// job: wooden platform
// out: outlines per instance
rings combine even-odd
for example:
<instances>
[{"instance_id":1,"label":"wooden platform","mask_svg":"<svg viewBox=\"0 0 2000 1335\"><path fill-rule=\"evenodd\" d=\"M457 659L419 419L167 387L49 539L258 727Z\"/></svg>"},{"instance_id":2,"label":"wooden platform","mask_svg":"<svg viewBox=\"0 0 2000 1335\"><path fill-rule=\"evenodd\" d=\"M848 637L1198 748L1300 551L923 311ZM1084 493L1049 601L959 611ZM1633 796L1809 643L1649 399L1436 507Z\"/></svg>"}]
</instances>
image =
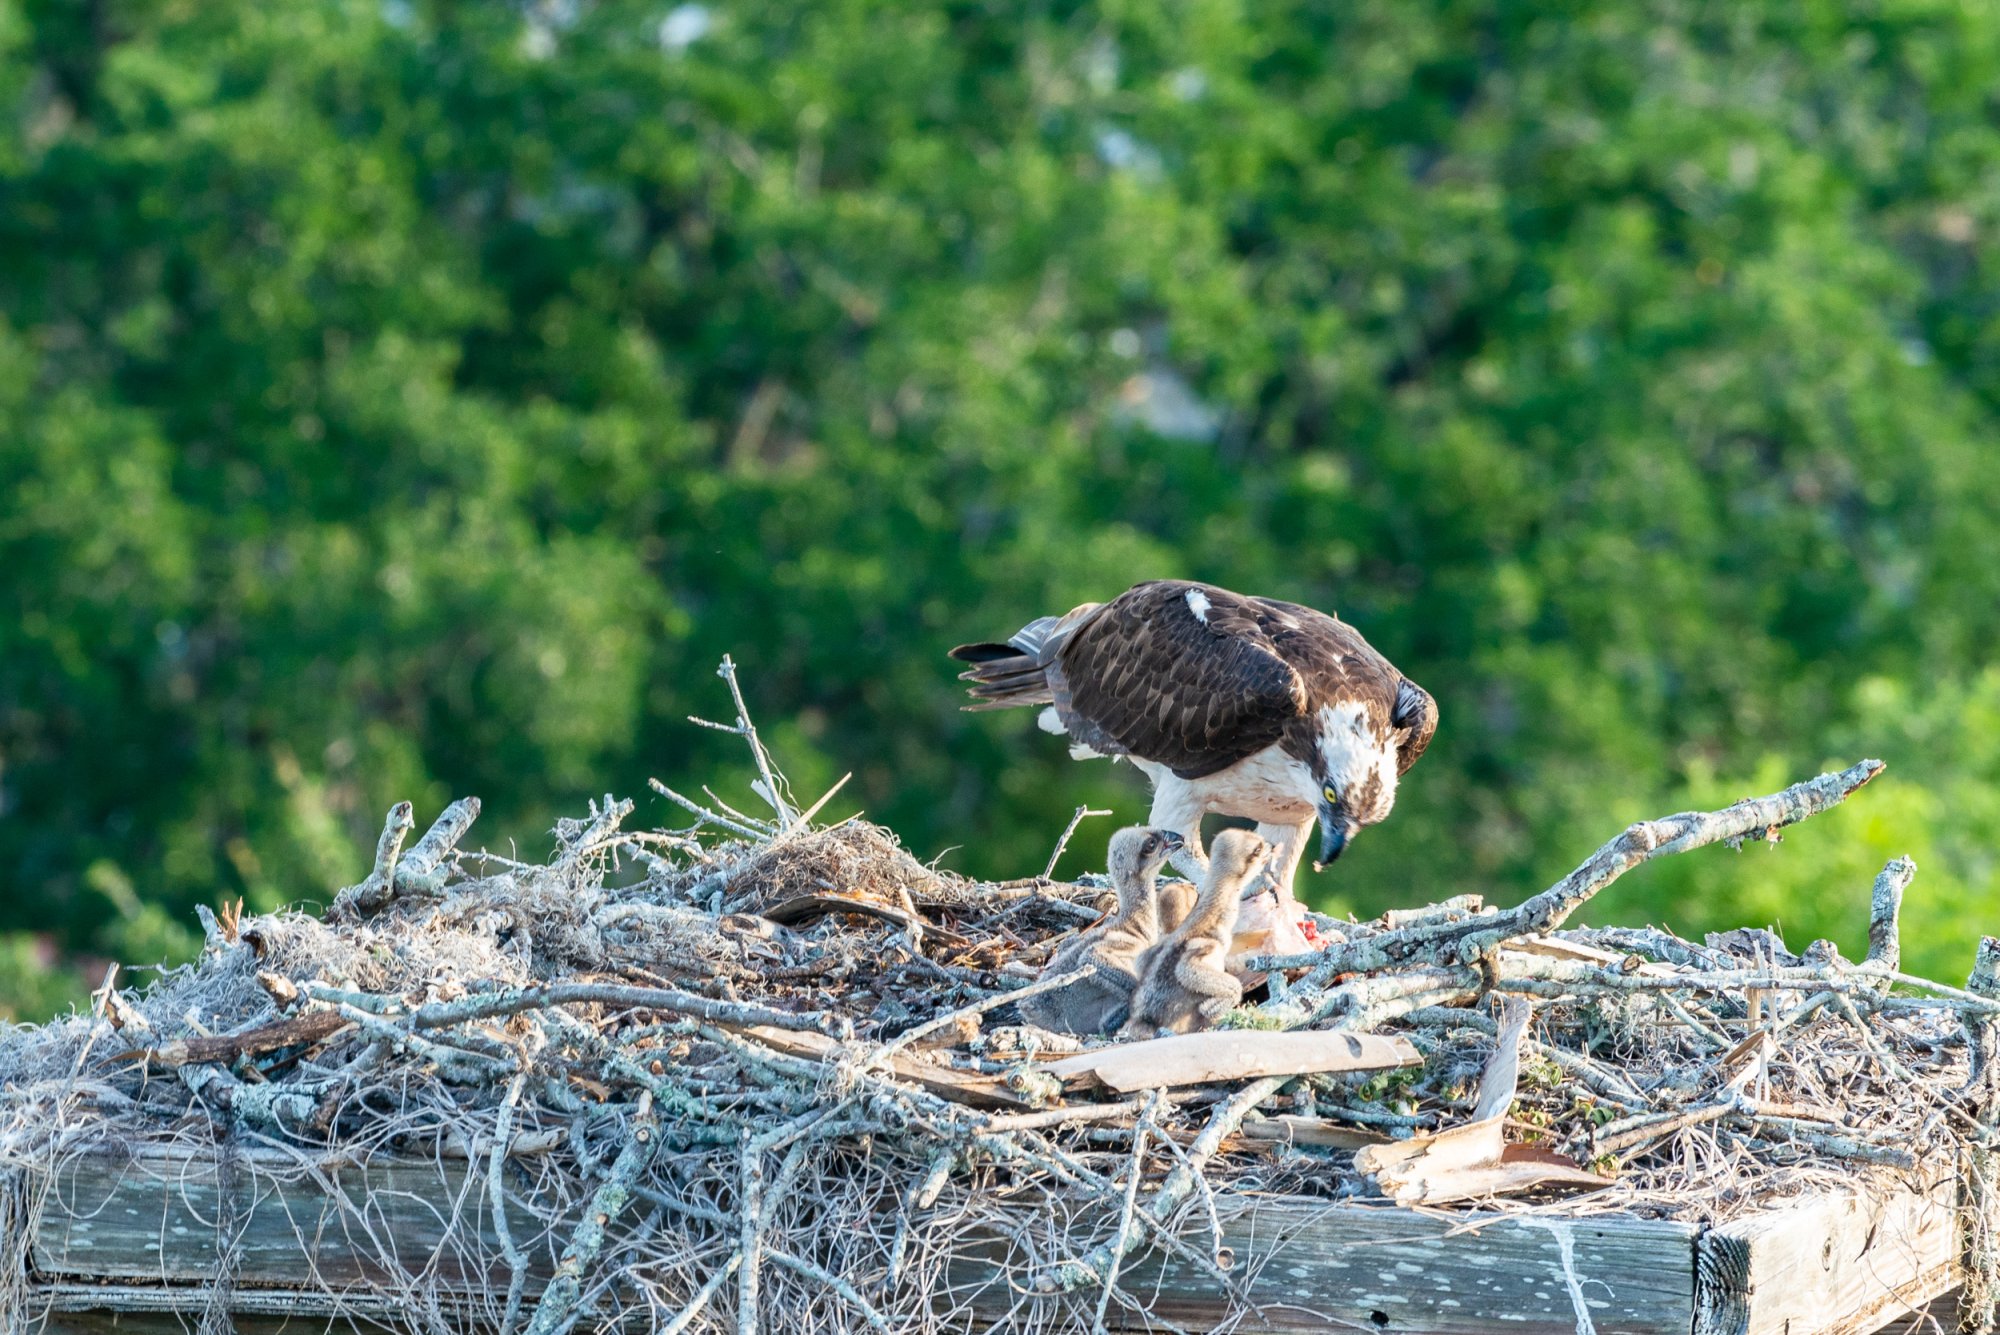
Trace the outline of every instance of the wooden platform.
<instances>
[{"instance_id":1,"label":"wooden platform","mask_svg":"<svg viewBox=\"0 0 2000 1335\"><path fill-rule=\"evenodd\" d=\"M1808 1198L1717 1228L1616 1216L1580 1218L1435 1212L1282 1198L1218 1197L1218 1212L1240 1276L1259 1309L1238 1330L1300 1333L1338 1327L1447 1335L1513 1331L1534 1335L1864 1335L1945 1297L1961 1282L1953 1184L1926 1193ZM34 1308L50 1332L180 1332L210 1308L210 1281L227 1270L225 1304L239 1331L382 1331L409 1313L381 1289L416 1273L448 1322L469 1331L505 1273L471 1273L457 1251L439 1247L449 1232L476 1233L487 1256L499 1253L483 1185L460 1164L402 1162L301 1172L299 1160L249 1154L220 1165L172 1158L77 1158L48 1180L23 1184L43 1202L29 1251ZM1129 1267L1122 1284L1168 1321L1191 1330L1214 1325L1228 1305L1199 1271L1153 1258ZM538 1288L561 1237L519 1241L536 1260L530 1290ZM1013 1299L997 1286L995 1316Z\"/></svg>"}]
</instances>

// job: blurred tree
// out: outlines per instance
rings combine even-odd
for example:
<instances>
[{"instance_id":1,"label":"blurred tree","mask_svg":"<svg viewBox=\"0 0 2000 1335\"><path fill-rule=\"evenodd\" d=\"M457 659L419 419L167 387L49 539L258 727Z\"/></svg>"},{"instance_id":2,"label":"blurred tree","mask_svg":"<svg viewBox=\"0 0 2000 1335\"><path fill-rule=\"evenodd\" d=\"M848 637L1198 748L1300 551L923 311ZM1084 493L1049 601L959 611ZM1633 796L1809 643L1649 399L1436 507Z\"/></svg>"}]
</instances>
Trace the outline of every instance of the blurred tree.
<instances>
[{"instance_id":1,"label":"blurred tree","mask_svg":"<svg viewBox=\"0 0 2000 1335\"><path fill-rule=\"evenodd\" d=\"M681 716L716 709L715 659L735 652L778 754L804 790L856 769L853 802L964 869L1013 875L1040 858L1077 801L1144 811L1134 775L1071 762L1021 716L963 716L942 649L1152 576L1189 575L1339 610L1440 698L1443 727L1391 820L1308 891L1357 910L1470 888L1506 899L1550 881L1628 818L1765 788L1827 760L1881 752L1892 776L1772 857L1712 855L1624 882L1601 912L1667 918L1684 930L1770 916L1853 938L1873 862L1907 847L1923 864L1909 924L1927 966L1961 969L1973 927L1999 916L2000 771L1980 743L2000 704L1985 656L2000 620L2000 475L1985 455L2000 414L2000 269L1985 241L2000 224L2000 11L1916 0L1837 13L1776 4L1402 2L1328 6L769 3L140 0L25 1L0 21L0 717L0 929L129 957L184 949L191 902L315 899L359 875L383 808L479 792L489 840L528 833L602 789L735 771L741 759ZM23 935L0 962L0 989L31 1011L57 996Z\"/></svg>"}]
</instances>

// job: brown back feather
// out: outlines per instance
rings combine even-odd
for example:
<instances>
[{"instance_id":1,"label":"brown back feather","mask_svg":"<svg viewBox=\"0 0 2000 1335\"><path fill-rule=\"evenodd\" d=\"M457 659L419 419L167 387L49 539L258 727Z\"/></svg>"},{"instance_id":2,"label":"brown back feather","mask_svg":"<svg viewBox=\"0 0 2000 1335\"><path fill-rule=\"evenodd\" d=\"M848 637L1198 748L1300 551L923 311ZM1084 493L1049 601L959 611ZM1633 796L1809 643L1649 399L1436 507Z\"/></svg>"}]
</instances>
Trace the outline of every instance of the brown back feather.
<instances>
[{"instance_id":1,"label":"brown back feather","mask_svg":"<svg viewBox=\"0 0 2000 1335\"><path fill-rule=\"evenodd\" d=\"M1385 721L1400 676L1350 626L1312 609L1183 581L1154 581L1134 586L1073 631L1049 667L1050 687L1071 734L1103 752L1131 754L1166 765L1186 779L1210 775L1279 741L1321 695L1378 696ZM1190 591L1208 600L1204 621L1188 604Z\"/></svg>"}]
</instances>

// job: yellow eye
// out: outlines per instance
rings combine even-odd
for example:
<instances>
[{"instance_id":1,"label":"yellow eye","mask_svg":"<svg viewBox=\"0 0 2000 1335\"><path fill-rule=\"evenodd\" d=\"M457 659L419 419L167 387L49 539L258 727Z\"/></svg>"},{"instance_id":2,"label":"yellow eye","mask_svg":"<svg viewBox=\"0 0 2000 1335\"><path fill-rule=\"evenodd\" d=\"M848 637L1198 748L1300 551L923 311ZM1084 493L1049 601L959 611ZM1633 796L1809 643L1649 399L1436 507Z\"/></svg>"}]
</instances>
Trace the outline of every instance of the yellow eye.
<instances>
[{"instance_id":1,"label":"yellow eye","mask_svg":"<svg viewBox=\"0 0 2000 1335\"><path fill-rule=\"evenodd\" d=\"M1338 794L1334 787L1330 784L1323 787L1323 797L1330 804L1337 803L1339 799Z\"/></svg>"}]
</instances>

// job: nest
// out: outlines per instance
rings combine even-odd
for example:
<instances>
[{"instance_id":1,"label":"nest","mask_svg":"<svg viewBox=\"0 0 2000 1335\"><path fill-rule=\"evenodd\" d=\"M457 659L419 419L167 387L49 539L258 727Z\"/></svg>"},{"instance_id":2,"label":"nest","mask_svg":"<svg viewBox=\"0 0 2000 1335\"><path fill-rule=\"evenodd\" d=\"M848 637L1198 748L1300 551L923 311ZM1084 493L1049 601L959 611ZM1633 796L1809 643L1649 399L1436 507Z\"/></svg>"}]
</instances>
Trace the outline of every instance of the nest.
<instances>
[{"instance_id":1,"label":"nest","mask_svg":"<svg viewBox=\"0 0 2000 1335\"><path fill-rule=\"evenodd\" d=\"M975 883L923 866L884 829L857 820L821 827L790 801L741 712L769 816L669 794L696 815L684 830L626 831L633 804L608 798L557 828L555 854L541 866L455 849L478 808L461 802L407 855L408 806L392 810L372 873L320 918L294 913L211 922L203 957L135 992L107 983L90 1012L0 1036L0 1219L13 1251L0 1286L0 1326L20 1330L38 1318L25 1240L65 1162L105 1152L214 1158L233 1146L278 1147L251 1171L305 1173L375 1158L457 1164L478 1183L497 1229L448 1234L459 1272L502 1276L494 1287L445 1299L417 1266L385 1326L727 1331L757 1329L758 1313L812 1311L817 1330L944 1331L997 1308L1019 1329L1065 1329L1147 1301L1120 1281L1150 1251L1211 1274L1218 1293L1241 1296L1255 1277L1233 1267L1214 1219L1217 1193L1396 1199L1452 1209L1635 1214L1708 1222L1859 1177L1927 1180L1941 1169L1990 1182L2000 944L1989 941L1968 988L1948 988L1897 972L1894 917L1913 868L1893 862L1874 887L1869 958L1847 962L1823 942L1795 957L1770 933L1742 930L1695 944L1654 929L1562 928L1595 889L1650 856L1764 835L1837 802L1881 768L1874 761L1726 809L1636 824L1547 892L1504 912L1465 898L1364 923L1317 921L1324 945L1307 955L1244 961L1275 980L1224 1023L1250 1030L1350 1030L1402 1041L1422 1063L1361 1072L1277 1072L1124 1091L1059 1079L1049 1059L1098 1048L1023 1027L1013 1006L1058 945L1108 907L1101 881ZM1429 1174L1404 1149L1472 1126L1540 1151L1540 1170ZM1968 1216L1977 1275L1991 1282L1989 1210L1976 1200Z\"/></svg>"}]
</instances>

